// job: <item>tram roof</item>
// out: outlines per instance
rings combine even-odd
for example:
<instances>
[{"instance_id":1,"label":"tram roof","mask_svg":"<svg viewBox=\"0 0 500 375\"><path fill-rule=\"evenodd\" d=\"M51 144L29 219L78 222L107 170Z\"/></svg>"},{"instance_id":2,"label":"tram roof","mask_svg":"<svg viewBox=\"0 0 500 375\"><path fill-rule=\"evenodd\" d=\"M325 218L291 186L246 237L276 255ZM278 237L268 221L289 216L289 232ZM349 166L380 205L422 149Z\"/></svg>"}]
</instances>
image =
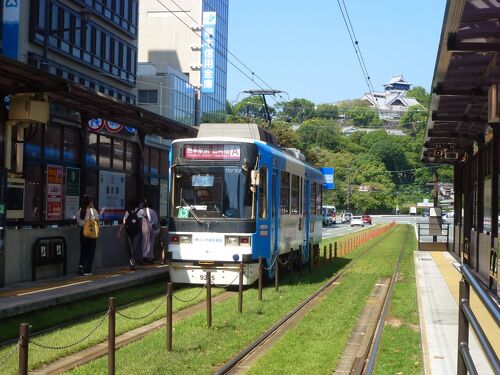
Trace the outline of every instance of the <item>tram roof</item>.
<instances>
[{"instance_id":1,"label":"tram roof","mask_svg":"<svg viewBox=\"0 0 500 375\"><path fill-rule=\"evenodd\" d=\"M170 138L174 138L196 136L197 128L174 121L142 108L124 102L112 97L41 70L28 64L2 56L0 56L0 93L4 96L18 93L43 92L47 94L50 100L60 103L80 112L86 112L90 118L103 118L142 130L147 134L154 134Z\"/></svg>"},{"instance_id":2,"label":"tram roof","mask_svg":"<svg viewBox=\"0 0 500 375\"><path fill-rule=\"evenodd\" d=\"M471 150L474 142L484 138L488 118L488 90L491 85L500 82L500 3L492 0L447 0L431 92L431 102L424 143L422 161L427 162L445 162L452 163L462 158L464 153Z\"/></svg>"}]
</instances>

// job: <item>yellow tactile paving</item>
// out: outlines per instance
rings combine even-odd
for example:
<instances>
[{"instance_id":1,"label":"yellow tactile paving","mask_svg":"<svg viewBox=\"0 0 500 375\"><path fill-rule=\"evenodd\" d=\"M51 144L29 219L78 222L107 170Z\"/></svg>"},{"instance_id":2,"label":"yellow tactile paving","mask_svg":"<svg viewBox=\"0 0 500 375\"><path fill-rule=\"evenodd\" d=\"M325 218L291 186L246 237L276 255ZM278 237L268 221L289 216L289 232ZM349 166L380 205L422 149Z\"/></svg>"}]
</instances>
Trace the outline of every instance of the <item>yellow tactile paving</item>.
<instances>
[{"instance_id":1,"label":"yellow tactile paving","mask_svg":"<svg viewBox=\"0 0 500 375\"><path fill-rule=\"evenodd\" d=\"M0 292L0 298L7 297L14 297L20 295L30 294L63 287L79 284L83 284L87 282L112 277L131 272L128 267L124 267L107 272L97 273L91 276L77 276L61 280L50 282L43 282L26 288L22 288ZM138 266L137 269L155 267L158 265L145 265L143 266Z\"/></svg>"},{"instance_id":2,"label":"yellow tactile paving","mask_svg":"<svg viewBox=\"0 0 500 375\"><path fill-rule=\"evenodd\" d=\"M472 310L480 323L496 353L500 353L500 330L494 321L479 300L479 299L471 287L471 298L470 305ZM451 260L444 256L442 252L431 252L432 257L443 277L458 305L459 297L459 283L461 279L461 275L452 264Z\"/></svg>"}]
</instances>

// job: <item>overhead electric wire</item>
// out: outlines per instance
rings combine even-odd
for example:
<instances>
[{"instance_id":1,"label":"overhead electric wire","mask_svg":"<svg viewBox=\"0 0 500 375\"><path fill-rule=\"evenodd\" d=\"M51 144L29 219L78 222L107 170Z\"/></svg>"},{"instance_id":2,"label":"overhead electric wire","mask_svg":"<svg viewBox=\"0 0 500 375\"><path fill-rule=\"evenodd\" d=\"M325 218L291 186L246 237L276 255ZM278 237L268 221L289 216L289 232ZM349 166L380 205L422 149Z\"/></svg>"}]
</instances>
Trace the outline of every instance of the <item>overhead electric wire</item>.
<instances>
[{"instance_id":1,"label":"overhead electric wire","mask_svg":"<svg viewBox=\"0 0 500 375\"><path fill-rule=\"evenodd\" d=\"M363 76L368 88L368 90L372 95L374 99L376 107L380 108L377 101L375 97L375 91L373 88L369 74L363 59L359 43L355 36L354 29L351 22L344 0L341 0L344 6L344 10L339 0L337 0L338 5L352 44L356 54L357 59L363 74Z\"/></svg>"},{"instance_id":2,"label":"overhead electric wire","mask_svg":"<svg viewBox=\"0 0 500 375\"><path fill-rule=\"evenodd\" d=\"M199 36L201 40L211 45L203 36L203 33L199 33L190 26L185 22L173 11L166 6L161 0L156 1L165 8L169 12L173 15L182 23L194 33ZM249 70L252 76L256 76L260 80L267 86L272 89L272 87L270 86L257 75L245 64L241 62L241 60L236 57L230 52L228 48L224 46L214 38L215 42L220 44L224 50L242 64L245 68ZM227 57L227 62L229 63L241 73L255 84L261 89L264 90L264 88L260 84L250 77L241 69L237 66ZM195 22L199 23L178 5L175 1L171 0L179 9ZM217 48L217 46L213 46L216 51L221 55L223 55L220 48ZM273 96L273 100L278 104L277 100ZM206 30L201 26L202 30Z\"/></svg>"}]
</instances>

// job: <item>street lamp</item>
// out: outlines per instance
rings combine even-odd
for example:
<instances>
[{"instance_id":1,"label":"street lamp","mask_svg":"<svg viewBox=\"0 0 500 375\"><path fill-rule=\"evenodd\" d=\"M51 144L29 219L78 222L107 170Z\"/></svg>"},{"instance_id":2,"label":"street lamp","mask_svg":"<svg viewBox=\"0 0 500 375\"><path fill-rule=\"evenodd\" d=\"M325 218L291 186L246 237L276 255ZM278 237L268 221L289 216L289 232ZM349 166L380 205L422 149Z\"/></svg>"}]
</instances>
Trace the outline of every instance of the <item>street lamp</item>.
<instances>
[{"instance_id":1,"label":"street lamp","mask_svg":"<svg viewBox=\"0 0 500 375\"><path fill-rule=\"evenodd\" d=\"M44 33L43 52L43 63L45 70L49 71L48 50L49 44L49 40L50 36L56 33L61 32L65 32L73 29L70 28L50 30L51 12L51 6L52 2L50 0L46 0L45 3ZM81 23L81 27L75 27L74 30L80 29L82 30L81 37L81 43L82 49L86 49L86 27L88 22L90 18L91 12L86 8L77 13L80 15Z\"/></svg>"}]
</instances>

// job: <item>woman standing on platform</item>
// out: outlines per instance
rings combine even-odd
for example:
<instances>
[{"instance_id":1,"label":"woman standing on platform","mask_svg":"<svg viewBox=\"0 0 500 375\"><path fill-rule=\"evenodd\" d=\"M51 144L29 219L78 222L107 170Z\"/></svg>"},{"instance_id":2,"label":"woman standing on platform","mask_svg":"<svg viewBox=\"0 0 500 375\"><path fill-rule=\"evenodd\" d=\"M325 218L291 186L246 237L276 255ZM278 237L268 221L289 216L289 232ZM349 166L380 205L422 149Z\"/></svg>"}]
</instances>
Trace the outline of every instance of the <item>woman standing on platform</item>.
<instances>
[{"instance_id":1,"label":"woman standing on platform","mask_svg":"<svg viewBox=\"0 0 500 375\"><path fill-rule=\"evenodd\" d=\"M142 255L144 263L153 263L154 257L154 249L156 242L156 237L160 230L160 226L158 216L156 212L150 207L149 201L145 198L143 208L138 211L138 216L142 218Z\"/></svg>"},{"instance_id":2,"label":"woman standing on platform","mask_svg":"<svg viewBox=\"0 0 500 375\"><path fill-rule=\"evenodd\" d=\"M80 228L80 241L81 249L79 267L77 272L81 275L92 275L91 269L95 253L97 239L88 237L84 235L84 223L94 219L98 224L99 220L99 216L97 210L93 206L93 202L91 196L85 195L83 199L82 206L78 212L77 221Z\"/></svg>"}]
</instances>

